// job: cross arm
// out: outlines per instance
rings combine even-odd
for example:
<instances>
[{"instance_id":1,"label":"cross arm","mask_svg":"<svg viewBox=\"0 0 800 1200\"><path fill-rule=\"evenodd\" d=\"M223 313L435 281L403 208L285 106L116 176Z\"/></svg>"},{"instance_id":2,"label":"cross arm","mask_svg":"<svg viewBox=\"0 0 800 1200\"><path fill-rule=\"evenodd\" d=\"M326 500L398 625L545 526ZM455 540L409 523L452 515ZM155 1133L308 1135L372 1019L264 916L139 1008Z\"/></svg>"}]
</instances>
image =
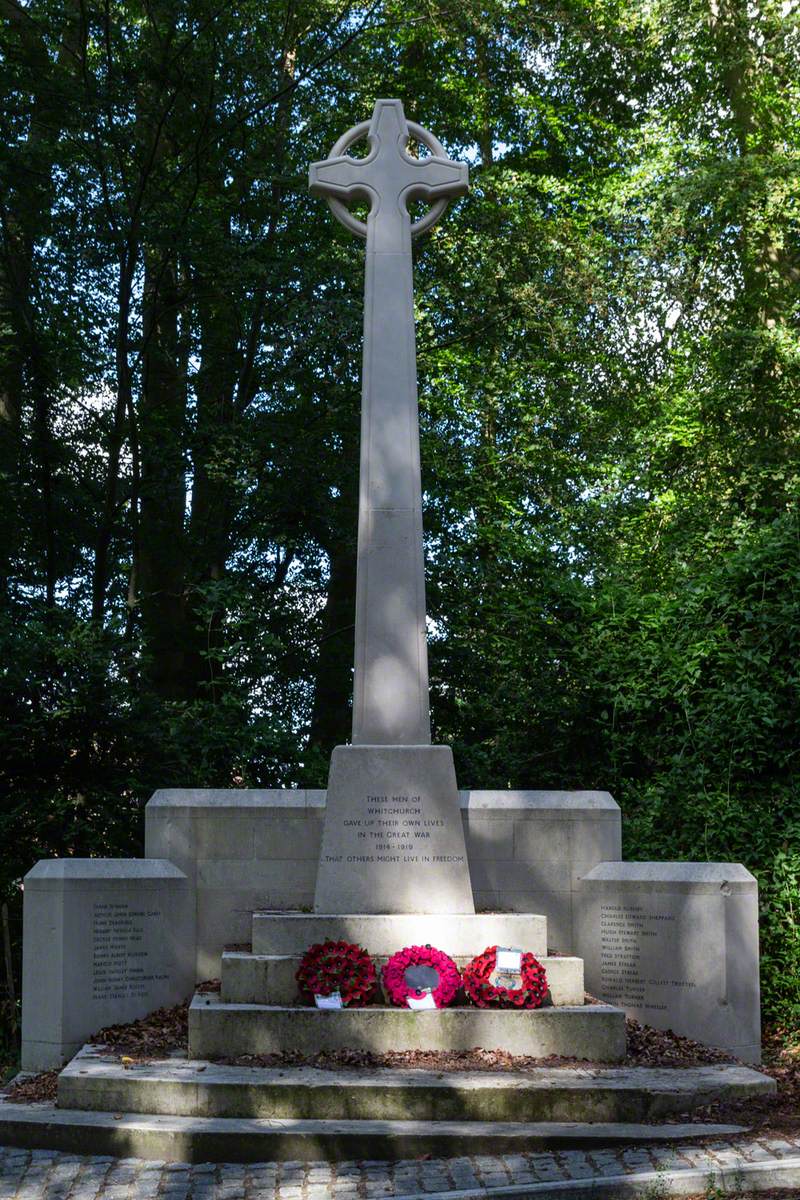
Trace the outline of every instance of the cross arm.
<instances>
[{"instance_id":1,"label":"cross arm","mask_svg":"<svg viewBox=\"0 0 800 1200\"><path fill-rule=\"evenodd\" d=\"M420 198L434 200L464 195L469 191L468 168L466 164L435 155L422 159L413 159L403 152L402 157L409 165L413 172L413 177L404 189L403 194L406 200Z\"/></svg>"},{"instance_id":2,"label":"cross arm","mask_svg":"<svg viewBox=\"0 0 800 1200\"><path fill-rule=\"evenodd\" d=\"M342 155L313 163L309 166L309 189L313 194L338 199L346 203L356 199L373 199L373 190L365 180L363 162L346 155Z\"/></svg>"}]
</instances>

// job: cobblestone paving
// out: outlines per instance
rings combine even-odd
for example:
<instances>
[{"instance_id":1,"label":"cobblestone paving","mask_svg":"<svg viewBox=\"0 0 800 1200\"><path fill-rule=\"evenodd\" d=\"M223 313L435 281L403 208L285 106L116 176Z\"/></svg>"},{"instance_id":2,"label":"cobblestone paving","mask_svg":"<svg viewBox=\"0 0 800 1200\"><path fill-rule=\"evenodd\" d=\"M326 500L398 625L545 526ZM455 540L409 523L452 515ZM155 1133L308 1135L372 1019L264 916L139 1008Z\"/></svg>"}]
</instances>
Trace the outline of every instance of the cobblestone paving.
<instances>
[{"instance_id":1,"label":"cobblestone paving","mask_svg":"<svg viewBox=\"0 0 800 1200\"><path fill-rule=\"evenodd\" d=\"M29 1151L0 1147L0 1200L255 1200L375 1200L382 1197L416 1197L436 1193L634 1174L656 1170L709 1169L800 1157L800 1139L764 1138L736 1143L719 1141L706 1145L635 1147L619 1150L536 1152L525 1154L388 1162L326 1163L182 1164L61 1154L51 1151Z\"/></svg>"}]
</instances>

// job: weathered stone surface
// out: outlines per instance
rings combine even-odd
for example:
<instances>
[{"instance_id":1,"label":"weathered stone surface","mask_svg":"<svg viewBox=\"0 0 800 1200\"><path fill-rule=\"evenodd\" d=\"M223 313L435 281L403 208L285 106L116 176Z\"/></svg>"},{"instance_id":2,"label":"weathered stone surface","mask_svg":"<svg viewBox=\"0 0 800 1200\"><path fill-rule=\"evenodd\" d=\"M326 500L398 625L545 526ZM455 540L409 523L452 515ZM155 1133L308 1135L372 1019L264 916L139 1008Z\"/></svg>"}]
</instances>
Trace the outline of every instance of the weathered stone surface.
<instances>
[{"instance_id":1,"label":"weathered stone surface","mask_svg":"<svg viewBox=\"0 0 800 1200\"><path fill-rule=\"evenodd\" d=\"M289 1049L304 1054L317 1054L320 1049L398 1050L503 1049L513 1054L546 1057L550 1055L570 1056L601 1062L619 1062L625 1055L624 1013L618 1009L601 1005L540 1009L531 1011L452 1008L428 1012L383 1008L348 1009L325 1011L309 1008L272 1007L256 1005L226 1005L210 995L197 995L189 1011L189 1054L195 1058L275 1053Z\"/></svg>"},{"instance_id":2,"label":"weathered stone surface","mask_svg":"<svg viewBox=\"0 0 800 1200\"><path fill-rule=\"evenodd\" d=\"M312 945L325 940L346 940L360 944L373 956L388 956L407 945L430 944L454 957L472 957L492 944L523 949L539 957L546 954L546 922L544 917L531 914L499 913L464 914L457 916L435 914L359 914L255 913L252 924L254 954L301 955Z\"/></svg>"},{"instance_id":3,"label":"weathered stone surface","mask_svg":"<svg viewBox=\"0 0 800 1200\"><path fill-rule=\"evenodd\" d=\"M301 960L301 956L282 956L260 955L237 952L225 952L222 958L222 980L221 999L226 1003L253 1003L273 1005L290 1005L298 999L298 989L295 976ZM584 1003L583 960L573 957L544 957L540 958L546 972L552 1003L557 1006L576 1006ZM373 956L379 973L389 956ZM455 961L461 969L470 961L469 957L455 955Z\"/></svg>"},{"instance_id":4,"label":"weathered stone surface","mask_svg":"<svg viewBox=\"0 0 800 1200\"><path fill-rule=\"evenodd\" d=\"M688 1112L718 1100L730 1101L775 1094L775 1081L744 1066L715 1066L692 1069L595 1068L541 1068L523 1071L478 1072L380 1069L336 1070L243 1067L173 1059L123 1066L118 1060L104 1055L102 1048L85 1047L59 1076L58 1097L61 1108L210 1117L270 1117L365 1120L589 1121L640 1122Z\"/></svg>"},{"instance_id":5,"label":"weathered stone surface","mask_svg":"<svg viewBox=\"0 0 800 1200\"><path fill-rule=\"evenodd\" d=\"M603 999L621 1005L631 1016L661 1029L669 1028L710 1045L721 1047L747 1061L760 1061L759 955L758 946L758 896L756 879L741 865L725 863L614 863L602 863L583 878L580 941L588 990Z\"/></svg>"},{"instance_id":6,"label":"weathered stone surface","mask_svg":"<svg viewBox=\"0 0 800 1200\"><path fill-rule=\"evenodd\" d=\"M336 746L332 756L314 905L317 913L473 913L474 909L452 752L447 746L371 746Z\"/></svg>"},{"instance_id":7,"label":"weathered stone surface","mask_svg":"<svg viewBox=\"0 0 800 1200\"><path fill-rule=\"evenodd\" d=\"M703 1137L723 1137L742 1132L739 1126L702 1124L632 1125L501 1122L447 1122L325 1121L277 1119L211 1118L89 1112L59 1109L51 1105L36 1106L0 1104L0 1142L8 1146L44 1146L76 1153L144 1158L158 1162L229 1163L242 1162L295 1164L311 1161L369 1160L374 1166L375 1160L432 1155L496 1155L503 1151L528 1151L539 1148L683 1141ZM129 1178L108 1194L119 1200L136 1174L133 1164ZM301 1200L301 1187L280 1190L281 1200ZM237 1194L235 1181L221 1192L227 1199ZM369 1195L370 1173L367 1166L364 1193ZM176 1188L168 1185L163 1195L175 1194Z\"/></svg>"},{"instance_id":8,"label":"weathered stone surface","mask_svg":"<svg viewBox=\"0 0 800 1200\"><path fill-rule=\"evenodd\" d=\"M221 950L226 943L249 941L252 911L261 908L293 908L312 905L325 799L325 791L298 789L166 789L155 792L145 809L145 851L148 856L169 859L186 874L197 916L196 978L204 979L218 976Z\"/></svg>"},{"instance_id":9,"label":"weathered stone surface","mask_svg":"<svg viewBox=\"0 0 800 1200\"><path fill-rule=\"evenodd\" d=\"M577 954L578 891L581 877L599 862L621 858L621 825L619 808L608 793L596 791L496 791L464 791L462 798L468 856L475 902L478 908L542 912L548 917L548 947L563 953ZM514 830L509 854L508 827Z\"/></svg>"},{"instance_id":10,"label":"weathered stone surface","mask_svg":"<svg viewBox=\"0 0 800 1200\"><path fill-rule=\"evenodd\" d=\"M27 1071L61 1066L98 1028L139 1018L159 1007L184 1000L194 989L194 915L186 875L171 863L163 860L60 859L40 861L24 878L22 1065Z\"/></svg>"},{"instance_id":11,"label":"weathered stone surface","mask_svg":"<svg viewBox=\"0 0 800 1200\"><path fill-rule=\"evenodd\" d=\"M424 159L407 154L409 131L400 99L378 99L370 122L355 127L338 140L328 160L311 165L308 178L312 192L327 197L335 214L348 229L366 238L360 481L355 636L353 744L407 746L430 743L421 490L411 244L412 224L406 203L413 198L442 201L467 191L468 166L449 160L431 135L422 135L432 153ZM366 224L354 220L343 204L367 196L370 206ZM370 152L362 159L349 157L345 150L366 134Z\"/></svg>"}]
</instances>

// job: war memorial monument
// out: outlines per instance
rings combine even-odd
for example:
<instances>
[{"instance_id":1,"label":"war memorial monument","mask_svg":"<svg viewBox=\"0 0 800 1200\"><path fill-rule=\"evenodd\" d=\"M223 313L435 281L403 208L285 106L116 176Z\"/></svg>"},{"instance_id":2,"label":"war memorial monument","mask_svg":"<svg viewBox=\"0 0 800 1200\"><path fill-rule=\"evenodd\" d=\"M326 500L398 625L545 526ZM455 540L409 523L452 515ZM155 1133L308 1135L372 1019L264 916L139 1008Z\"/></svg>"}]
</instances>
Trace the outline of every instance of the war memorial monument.
<instances>
[{"instance_id":1,"label":"war memorial monument","mask_svg":"<svg viewBox=\"0 0 800 1200\"><path fill-rule=\"evenodd\" d=\"M639 1083L618 1067L626 1053L626 1014L661 1029L671 1028L755 1064L760 1058L757 886L738 863L623 863L619 807L604 791L474 791L456 777L450 747L431 745L411 240L431 228L453 198L468 193L468 173L427 130L406 119L400 100L377 100L371 120L349 130L310 172L310 187L349 231L366 242L354 692L352 742L333 751L327 790L161 790L146 805L146 857L139 860L50 860L37 863L24 880L23 1070L60 1069L57 1106L0 1105L0 1142L189 1161L399 1156L487 1147L569 1144L570 1131L598 1122L620 1140L647 1112L685 1112L692 1102L690 1073L679 1086L662 1071ZM460 970L491 946L521 961L532 955L546 975L546 997L538 1007L479 1006L462 992L442 1008L432 1000L438 974L416 975L418 1001L402 1007L377 990L366 1003L334 1005L330 995L301 1001L296 975L309 949L328 940L356 945L369 955L378 973L403 948L435 947ZM591 1073L530 1069L507 1077L379 1069L356 1072L230 1065L244 1056L354 1051L468 1050L478 1047L538 1059L554 1056L600 1064ZM114 1055L86 1044L96 1031L187 999L200 981L218 978L220 991L198 990L190 1004L188 1056L124 1068ZM772 1081L742 1065L710 1067L694 1100L772 1089ZM407 204L421 199L431 207L414 221ZM369 203L366 222L349 211L353 201ZM362 137L369 141L366 158L347 154ZM409 140L426 148L419 158L408 153Z\"/></svg>"}]
</instances>

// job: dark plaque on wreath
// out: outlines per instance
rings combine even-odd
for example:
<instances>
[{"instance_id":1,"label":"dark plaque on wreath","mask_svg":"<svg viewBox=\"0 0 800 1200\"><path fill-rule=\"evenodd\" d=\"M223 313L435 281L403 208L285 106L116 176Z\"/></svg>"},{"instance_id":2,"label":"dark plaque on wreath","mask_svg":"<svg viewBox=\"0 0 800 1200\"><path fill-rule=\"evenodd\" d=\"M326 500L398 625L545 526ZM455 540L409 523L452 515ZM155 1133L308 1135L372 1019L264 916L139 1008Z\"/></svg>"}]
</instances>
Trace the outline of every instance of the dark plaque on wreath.
<instances>
[{"instance_id":1,"label":"dark plaque on wreath","mask_svg":"<svg viewBox=\"0 0 800 1200\"><path fill-rule=\"evenodd\" d=\"M440 973L435 967L425 964L411 964L404 970L404 980L410 990L422 992L426 989L433 991L440 985Z\"/></svg>"}]
</instances>

